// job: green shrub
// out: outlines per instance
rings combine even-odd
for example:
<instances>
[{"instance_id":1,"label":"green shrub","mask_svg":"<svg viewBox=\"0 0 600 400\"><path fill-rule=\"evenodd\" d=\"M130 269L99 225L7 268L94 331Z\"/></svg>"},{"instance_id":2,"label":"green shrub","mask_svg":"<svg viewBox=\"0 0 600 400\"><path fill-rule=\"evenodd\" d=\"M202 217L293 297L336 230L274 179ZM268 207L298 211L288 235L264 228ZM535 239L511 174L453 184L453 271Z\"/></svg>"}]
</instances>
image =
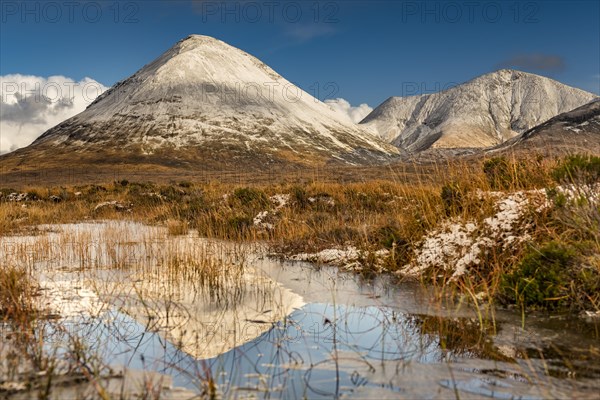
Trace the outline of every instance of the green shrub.
<instances>
[{"instance_id":1,"label":"green shrub","mask_svg":"<svg viewBox=\"0 0 600 400\"><path fill-rule=\"evenodd\" d=\"M194 221L200 214L207 213L211 208L209 203L201 196L194 196L184 205L183 205L179 211L181 218L185 219L189 221Z\"/></svg>"},{"instance_id":2,"label":"green shrub","mask_svg":"<svg viewBox=\"0 0 600 400\"><path fill-rule=\"evenodd\" d=\"M483 171L491 188L495 190L507 190L513 188L515 183L515 177L510 164L504 157L495 157L484 162L483 167Z\"/></svg>"},{"instance_id":3,"label":"green shrub","mask_svg":"<svg viewBox=\"0 0 600 400\"><path fill-rule=\"evenodd\" d=\"M548 188L550 189L546 189L546 194L548 198L552 201L555 206L559 208L563 208L567 205L568 201L567 197L564 193L560 191L555 188Z\"/></svg>"},{"instance_id":4,"label":"green shrub","mask_svg":"<svg viewBox=\"0 0 600 400\"><path fill-rule=\"evenodd\" d=\"M394 247L405 247L407 243L403 238L401 234L400 230L397 226L392 224L388 224L380 227L371 235L376 242L376 243L388 249L392 249Z\"/></svg>"},{"instance_id":5,"label":"green shrub","mask_svg":"<svg viewBox=\"0 0 600 400\"><path fill-rule=\"evenodd\" d=\"M513 272L503 277L501 289L503 294L509 302L519 304L525 307L529 307L549 309L559 309L568 303L569 287L572 275L570 269L575 257L575 252L568 246L555 242L550 242L539 248L535 248L528 252Z\"/></svg>"},{"instance_id":6,"label":"green shrub","mask_svg":"<svg viewBox=\"0 0 600 400\"><path fill-rule=\"evenodd\" d=\"M230 200L238 201L242 206L247 207L255 207L264 208L269 204L269 200L264 192L260 190L252 188L237 188L233 193Z\"/></svg>"},{"instance_id":7,"label":"green shrub","mask_svg":"<svg viewBox=\"0 0 600 400\"><path fill-rule=\"evenodd\" d=\"M309 200L309 196L306 190L302 187L298 186L291 187L290 196L291 204L296 207L300 209L305 209L309 207L311 203Z\"/></svg>"},{"instance_id":8,"label":"green shrub","mask_svg":"<svg viewBox=\"0 0 600 400\"><path fill-rule=\"evenodd\" d=\"M246 232L249 228L253 226L253 218L243 215L241 216L235 216L228 219L228 223L229 227L241 233Z\"/></svg>"},{"instance_id":9,"label":"green shrub","mask_svg":"<svg viewBox=\"0 0 600 400\"><path fill-rule=\"evenodd\" d=\"M564 159L556 168L551 171L551 176L556 182L563 183L569 183L573 184L578 183L590 184L598 182L600 179L600 157L595 156L573 155Z\"/></svg>"},{"instance_id":10,"label":"green shrub","mask_svg":"<svg viewBox=\"0 0 600 400\"><path fill-rule=\"evenodd\" d=\"M182 189L172 186L166 186L161 188L159 192L161 196L162 196L168 200L173 201L177 201L182 199L182 197L186 195L186 192Z\"/></svg>"},{"instance_id":11,"label":"green shrub","mask_svg":"<svg viewBox=\"0 0 600 400\"><path fill-rule=\"evenodd\" d=\"M577 275L577 301L581 304L585 305L580 308L589 309L597 309L600 299L600 271L592 266L588 266L580 269ZM597 253L595 257L599 257Z\"/></svg>"},{"instance_id":12,"label":"green shrub","mask_svg":"<svg viewBox=\"0 0 600 400\"><path fill-rule=\"evenodd\" d=\"M39 200L44 198L44 197L40 191L35 189L31 189L27 191L27 195L30 200Z\"/></svg>"},{"instance_id":13,"label":"green shrub","mask_svg":"<svg viewBox=\"0 0 600 400\"><path fill-rule=\"evenodd\" d=\"M445 211L448 216L456 214L462 212L463 208L463 195L462 191L458 185L454 183L448 183L442 187L441 194L441 198L443 202Z\"/></svg>"}]
</instances>

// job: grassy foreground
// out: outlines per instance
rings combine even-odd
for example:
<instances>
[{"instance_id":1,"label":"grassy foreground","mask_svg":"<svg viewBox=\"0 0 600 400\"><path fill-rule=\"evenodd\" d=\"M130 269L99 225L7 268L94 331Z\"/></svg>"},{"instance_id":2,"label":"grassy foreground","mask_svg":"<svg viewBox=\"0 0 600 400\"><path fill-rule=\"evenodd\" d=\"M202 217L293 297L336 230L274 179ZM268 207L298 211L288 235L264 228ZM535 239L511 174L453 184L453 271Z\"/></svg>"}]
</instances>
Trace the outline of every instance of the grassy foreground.
<instances>
[{"instance_id":1,"label":"grassy foreground","mask_svg":"<svg viewBox=\"0 0 600 400\"><path fill-rule=\"evenodd\" d=\"M515 160L500 157L469 164L459 162L436 166L408 182L391 179L342 184L316 180L299 184L273 182L244 185L185 181L162 184L122 180L100 185L54 187L0 188L0 236L30 232L38 225L105 219L128 219L166 226L174 236L195 228L203 236L240 241L266 240L275 253L288 258L302 253L305 259L335 263L366 276L388 273L396 279L417 279L438 289L439 295L460 295L476 304L515 305L524 310L536 308L556 310L600 311L600 157L572 156L561 159L542 159ZM15 301L21 301L18 273L3 265L0 280L12 283L0 285L0 317L14 313ZM347 260L319 259L319 252L333 249L354 254Z\"/></svg>"}]
</instances>

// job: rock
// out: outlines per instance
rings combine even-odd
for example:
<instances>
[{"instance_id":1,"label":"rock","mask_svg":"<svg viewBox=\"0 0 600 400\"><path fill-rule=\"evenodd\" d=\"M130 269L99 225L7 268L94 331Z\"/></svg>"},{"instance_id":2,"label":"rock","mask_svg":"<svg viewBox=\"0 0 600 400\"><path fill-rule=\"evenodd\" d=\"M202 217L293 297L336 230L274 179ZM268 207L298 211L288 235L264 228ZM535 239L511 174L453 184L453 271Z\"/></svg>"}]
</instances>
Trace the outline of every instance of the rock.
<instances>
[{"instance_id":1,"label":"rock","mask_svg":"<svg viewBox=\"0 0 600 400\"><path fill-rule=\"evenodd\" d=\"M54 195L53 195L49 197L49 200L55 203L60 203L62 200L62 198L58 196Z\"/></svg>"},{"instance_id":2,"label":"rock","mask_svg":"<svg viewBox=\"0 0 600 400\"><path fill-rule=\"evenodd\" d=\"M166 197L156 192L145 192L140 195L144 197L155 198L161 200L166 200Z\"/></svg>"},{"instance_id":3,"label":"rock","mask_svg":"<svg viewBox=\"0 0 600 400\"><path fill-rule=\"evenodd\" d=\"M10 193L7 197L7 201L13 202L17 202L28 201L29 199L29 195L26 193L20 193L12 192L14 193Z\"/></svg>"},{"instance_id":4,"label":"rock","mask_svg":"<svg viewBox=\"0 0 600 400\"><path fill-rule=\"evenodd\" d=\"M124 204L120 202L116 201L108 201L97 204L94 209L94 212L96 212L103 209L110 208L120 212L131 212L131 210L132 204Z\"/></svg>"},{"instance_id":5,"label":"rock","mask_svg":"<svg viewBox=\"0 0 600 400\"><path fill-rule=\"evenodd\" d=\"M335 206L335 201L330 195L326 194L319 194L314 197L309 197L308 200L311 204L319 203L328 206Z\"/></svg>"}]
</instances>

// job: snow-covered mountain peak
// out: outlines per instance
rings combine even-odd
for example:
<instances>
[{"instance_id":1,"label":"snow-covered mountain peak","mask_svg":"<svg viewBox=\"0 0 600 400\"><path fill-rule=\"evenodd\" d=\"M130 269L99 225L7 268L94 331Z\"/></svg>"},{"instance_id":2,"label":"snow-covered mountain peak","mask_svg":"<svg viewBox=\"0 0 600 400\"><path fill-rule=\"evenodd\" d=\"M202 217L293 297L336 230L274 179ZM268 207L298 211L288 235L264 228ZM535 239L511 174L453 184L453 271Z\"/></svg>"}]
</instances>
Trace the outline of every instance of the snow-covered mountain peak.
<instances>
[{"instance_id":1,"label":"snow-covered mountain peak","mask_svg":"<svg viewBox=\"0 0 600 400\"><path fill-rule=\"evenodd\" d=\"M399 153L397 149L375 137L355 124L339 115L328 106L294 85L255 57L222 41L207 36L191 35L178 43L130 77L118 83L99 97L82 113L46 132L33 144L51 143L72 146L78 149L101 148L105 146L139 149L145 154L152 154L165 148L198 151L198 146L209 152L213 149L227 149L237 154L260 154L268 159L278 159L284 152L287 159L308 160L315 158L324 161L334 159L352 162L369 162L386 160Z\"/></svg>"},{"instance_id":2,"label":"snow-covered mountain peak","mask_svg":"<svg viewBox=\"0 0 600 400\"><path fill-rule=\"evenodd\" d=\"M438 93L404 97L393 97L386 100L361 122L367 127L395 145L415 151L422 150L432 147L446 148L459 147L487 147L501 143L563 112L571 110L592 100L596 95L560 83L554 80L534 74L508 69L502 69L478 77L467 82Z\"/></svg>"}]
</instances>

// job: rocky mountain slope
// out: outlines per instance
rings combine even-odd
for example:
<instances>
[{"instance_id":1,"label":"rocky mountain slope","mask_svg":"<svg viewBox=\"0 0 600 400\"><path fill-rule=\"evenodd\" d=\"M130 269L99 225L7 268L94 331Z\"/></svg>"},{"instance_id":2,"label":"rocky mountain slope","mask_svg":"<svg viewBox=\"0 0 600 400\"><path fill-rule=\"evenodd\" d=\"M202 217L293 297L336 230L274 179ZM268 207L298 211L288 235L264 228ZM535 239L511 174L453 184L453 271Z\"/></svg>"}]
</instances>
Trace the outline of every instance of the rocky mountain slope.
<instances>
[{"instance_id":1,"label":"rocky mountain slope","mask_svg":"<svg viewBox=\"0 0 600 400\"><path fill-rule=\"evenodd\" d=\"M591 102L568 112L560 114L495 148L491 152L507 150L527 151L570 152L578 152L600 154L600 99L596 99Z\"/></svg>"},{"instance_id":2,"label":"rocky mountain slope","mask_svg":"<svg viewBox=\"0 0 600 400\"><path fill-rule=\"evenodd\" d=\"M81 159L97 153L97 159L113 162L136 159L155 160L160 163L178 160L183 163L203 163L212 168L232 168L257 167L278 163L317 164L334 161L353 164L369 164L387 161L400 154L397 148L374 137L282 77L255 57L214 38L194 35L183 40L129 78L118 83L93 102L85 111L47 131L29 147L17 152L16 156L24 159L42 154L55 157L59 154L76 154Z\"/></svg>"},{"instance_id":3,"label":"rocky mountain slope","mask_svg":"<svg viewBox=\"0 0 600 400\"><path fill-rule=\"evenodd\" d=\"M466 148L494 146L518 135L544 122L558 114L566 112L594 100L595 95L560 83L551 79L528 73L505 69L481 76L468 82L439 93L407 97L392 97L385 101L360 123L375 132L383 139L403 148L413 151L419 151L431 148Z\"/></svg>"}]
</instances>

